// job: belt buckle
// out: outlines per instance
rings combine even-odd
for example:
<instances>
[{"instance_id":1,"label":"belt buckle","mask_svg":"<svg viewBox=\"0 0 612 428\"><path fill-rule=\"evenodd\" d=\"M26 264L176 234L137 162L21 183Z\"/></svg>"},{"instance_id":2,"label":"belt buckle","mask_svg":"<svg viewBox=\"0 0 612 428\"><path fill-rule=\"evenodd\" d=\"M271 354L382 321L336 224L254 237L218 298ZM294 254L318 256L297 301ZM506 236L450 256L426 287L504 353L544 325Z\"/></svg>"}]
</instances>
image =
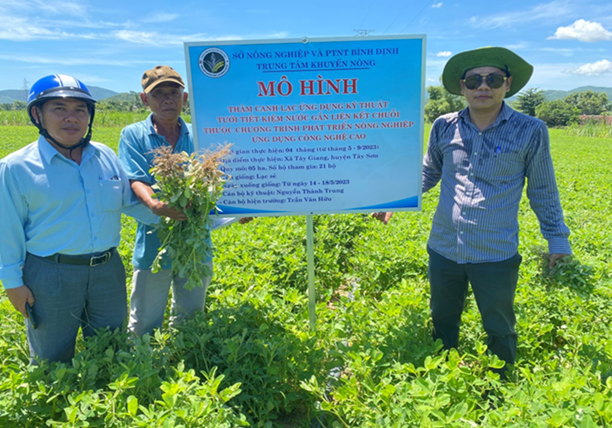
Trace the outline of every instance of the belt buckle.
<instances>
[{"instance_id":1,"label":"belt buckle","mask_svg":"<svg viewBox=\"0 0 612 428\"><path fill-rule=\"evenodd\" d=\"M109 261L112 254L110 251L100 256L94 257L93 256L90 260L89 266L92 267L103 264Z\"/></svg>"}]
</instances>

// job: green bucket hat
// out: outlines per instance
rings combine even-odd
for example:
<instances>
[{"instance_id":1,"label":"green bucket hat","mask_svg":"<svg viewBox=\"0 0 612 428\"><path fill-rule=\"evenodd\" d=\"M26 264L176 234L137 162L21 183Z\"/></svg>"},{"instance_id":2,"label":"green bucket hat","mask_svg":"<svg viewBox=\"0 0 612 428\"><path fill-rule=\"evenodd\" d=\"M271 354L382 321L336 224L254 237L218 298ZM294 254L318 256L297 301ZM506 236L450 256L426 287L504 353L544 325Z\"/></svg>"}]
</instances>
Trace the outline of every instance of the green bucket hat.
<instances>
[{"instance_id":1,"label":"green bucket hat","mask_svg":"<svg viewBox=\"0 0 612 428\"><path fill-rule=\"evenodd\" d=\"M528 63L522 58L513 52L505 48L499 47L484 47L478 49L462 52L450 58L445 66L442 77L443 84L446 90L451 93L457 95L461 95L461 89L460 80L463 79L466 72L474 68L490 66L495 67L505 71L513 78L510 91L506 93L505 98L508 98L519 92L528 82L533 72L533 66Z\"/></svg>"}]
</instances>

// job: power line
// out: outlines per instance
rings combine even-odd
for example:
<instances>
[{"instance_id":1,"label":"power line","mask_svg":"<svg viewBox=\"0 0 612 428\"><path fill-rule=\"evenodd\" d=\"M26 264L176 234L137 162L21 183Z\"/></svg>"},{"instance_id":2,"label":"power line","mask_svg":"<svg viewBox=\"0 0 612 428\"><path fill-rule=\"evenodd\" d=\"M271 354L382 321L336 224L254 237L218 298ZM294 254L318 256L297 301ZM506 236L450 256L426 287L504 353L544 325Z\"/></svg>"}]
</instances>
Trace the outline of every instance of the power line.
<instances>
[{"instance_id":1,"label":"power line","mask_svg":"<svg viewBox=\"0 0 612 428\"><path fill-rule=\"evenodd\" d=\"M374 0L371 1L365 16L364 17L361 24L360 23L360 28L363 28L365 22L367 17L368 17L369 13L374 2Z\"/></svg>"},{"instance_id":2,"label":"power line","mask_svg":"<svg viewBox=\"0 0 612 428\"><path fill-rule=\"evenodd\" d=\"M402 10L395 18L392 22L385 30L382 34L384 35L389 29L397 20L404 12L410 4L410 1L407 1L406 4Z\"/></svg>"},{"instance_id":3,"label":"power line","mask_svg":"<svg viewBox=\"0 0 612 428\"><path fill-rule=\"evenodd\" d=\"M429 0L421 10L415 15L414 16L412 20L408 22L404 28L399 32L401 34L425 9L430 4L431 4L433 0Z\"/></svg>"}]
</instances>

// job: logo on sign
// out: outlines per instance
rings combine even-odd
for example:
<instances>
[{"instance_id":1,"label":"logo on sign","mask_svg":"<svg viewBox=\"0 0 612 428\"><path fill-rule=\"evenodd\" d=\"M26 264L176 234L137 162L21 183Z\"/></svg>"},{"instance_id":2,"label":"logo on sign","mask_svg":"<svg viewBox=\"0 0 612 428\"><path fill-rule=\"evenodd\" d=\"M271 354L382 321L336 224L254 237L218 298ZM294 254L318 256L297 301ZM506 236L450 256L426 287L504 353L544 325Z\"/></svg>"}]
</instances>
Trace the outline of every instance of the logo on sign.
<instances>
[{"instance_id":1,"label":"logo on sign","mask_svg":"<svg viewBox=\"0 0 612 428\"><path fill-rule=\"evenodd\" d=\"M208 48L202 52L199 58L199 66L201 71L207 76L213 78L220 78L228 72L230 65L230 61L228 55L223 50L216 48Z\"/></svg>"}]
</instances>

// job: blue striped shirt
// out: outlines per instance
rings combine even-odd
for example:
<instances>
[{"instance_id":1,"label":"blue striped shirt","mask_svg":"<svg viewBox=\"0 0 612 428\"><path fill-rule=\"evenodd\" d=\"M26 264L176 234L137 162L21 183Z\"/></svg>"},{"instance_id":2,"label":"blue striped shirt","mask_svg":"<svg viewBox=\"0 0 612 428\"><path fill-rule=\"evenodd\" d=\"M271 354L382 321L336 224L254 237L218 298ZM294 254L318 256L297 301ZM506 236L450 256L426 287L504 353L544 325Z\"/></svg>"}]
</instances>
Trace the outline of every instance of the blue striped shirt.
<instances>
[{"instance_id":1,"label":"blue striped shirt","mask_svg":"<svg viewBox=\"0 0 612 428\"><path fill-rule=\"evenodd\" d=\"M104 251L120 244L121 212L151 224L159 222L159 218L140 202L132 192L127 177L121 168L116 154L105 145L93 142L84 147L80 165L64 157L42 135L38 140L0 160L0 278L6 289L22 286L22 269L27 252L43 257L59 253L71 255L86 254Z\"/></svg>"},{"instance_id":2,"label":"blue striped shirt","mask_svg":"<svg viewBox=\"0 0 612 428\"><path fill-rule=\"evenodd\" d=\"M519 204L526 178L529 202L539 221L542 235L548 241L549 252L571 254L571 249L568 238L570 229L565 225L550 152L548 130L542 121L515 111L504 103L496 122L481 132L470 120L468 109L442 116L433 123L423 166L423 192L428 191L440 181L440 196L433 222L428 244L437 253L460 264L502 261L512 257L518 250L519 233L518 216Z\"/></svg>"}]
</instances>

